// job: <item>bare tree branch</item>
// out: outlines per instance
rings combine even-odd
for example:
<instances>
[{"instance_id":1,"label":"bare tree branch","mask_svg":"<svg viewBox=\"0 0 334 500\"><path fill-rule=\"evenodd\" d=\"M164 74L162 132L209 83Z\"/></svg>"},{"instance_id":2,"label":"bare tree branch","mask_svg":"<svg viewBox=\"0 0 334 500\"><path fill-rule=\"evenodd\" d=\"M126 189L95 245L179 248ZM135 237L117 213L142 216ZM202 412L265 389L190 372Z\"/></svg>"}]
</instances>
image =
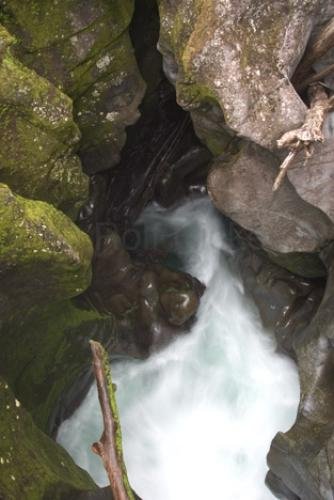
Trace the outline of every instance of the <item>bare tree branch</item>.
<instances>
[{"instance_id":1,"label":"bare tree branch","mask_svg":"<svg viewBox=\"0 0 334 500\"><path fill-rule=\"evenodd\" d=\"M93 367L97 385L99 400L102 412L104 428L103 433L99 441L92 445L92 450L101 457L103 464L108 475L114 500L134 500L139 497L134 495L129 483L123 456L121 430L117 406L112 381L108 355L100 343L91 340L90 343L93 359Z\"/></svg>"}]
</instances>

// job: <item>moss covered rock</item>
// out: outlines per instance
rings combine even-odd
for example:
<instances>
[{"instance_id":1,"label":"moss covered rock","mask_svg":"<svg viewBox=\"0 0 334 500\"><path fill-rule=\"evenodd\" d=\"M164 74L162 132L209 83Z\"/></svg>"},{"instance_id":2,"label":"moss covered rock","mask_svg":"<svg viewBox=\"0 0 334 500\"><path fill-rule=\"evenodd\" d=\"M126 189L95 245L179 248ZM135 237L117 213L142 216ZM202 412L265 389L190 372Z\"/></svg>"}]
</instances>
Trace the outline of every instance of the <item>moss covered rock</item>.
<instances>
[{"instance_id":1,"label":"moss covered rock","mask_svg":"<svg viewBox=\"0 0 334 500\"><path fill-rule=\"evenodd\" d=\"M51 433L55 432L58 422L56 417L65 418L80 402L91 379L87 377L91 364L91 355L89 347L89 340L93 338L102 342L107 346L113 345L114 331L114 324L112 316L104 317L94 311L77 308L71 301L63 301L42 308L36 307L16 321L4 323L0 335L2 347L0 357L1 371L16 394L31 413L35 421L40 428Z\"/></svg>"},{"instance_id":2,"label":"moss covered rock","mask_svg":"<svg viewBox=\"0 0 334 500\"><path fill-rule=\"evenodd\" d=\"M23 65L13 56L10 47L14 40L4 28L0 28L0 181L10 185L15 192L24 196L49 202L74 217L86 199L88 192L88 178L82 173L80 159L73 151L80 138L79 130L73 121L71 100L48 81Z\"/></svg>"},{"instance_id":3,"label":"moss covered rock","mask_svg":"<svg viewBox=\"0 0 334 500\"><path fill-rule=\"evenodd\" d=\"M265 147L274 148L276 139L284 132L302 123L306 108L289 81L303 53L321 4L318 0L296 0L292 1L272 0L248 2L213 0L159 0L161 30L159 46L164 58L165 72L176 87L179 104L192 113L196 129L215 155L221 153L226 141L226 127L236 134L247 138Z\"/></svg>"},{"instance_id":4,"label":"moss covered rock","mask_svg":"<svg viewBox=\"0 0 334 500\"><path fill-rule=\"evenodd\" d=\"M68 0L60 2L28 0L23 3L19 0L0 0L0 5L3 11L3 24L21 40L16 50L19 58L27 65L62 89L73 98L76 120L82 132L80 155L88 172L106 169L119 161L119 153L125 142L125 127L133 123L138 117L137 108L143 96L145 85L139 73L128 31L134 8L134 0Z\"/></svg>"},{"instance_id":5,"label":"moss covered rock","mask_svg":"<svg viewBox=\"0 0 334 500\"><path fill-rule=\"evenodd\" d=\"M76 466L66 451L49 438L38 429L30 416L13 394L4 379L0 376L0 407L1 411L0 426L0 498L7 500L27 499L32 500L60 500L71 499L75 497L82 491L88 491L98 489L86 472Z\"/></svg>"},{"instance_id":6,"label":"moss covered rock","mask_svg":"<svg viewBox=\"0 0 334 500\"><path fill-rule=\"evenodd\" d=\"M78 295L89 285L91 277L92 244L88 236L79 230L68 217L47 203L25 199L15 194L4 184L0 184L0 292L3 304L7 304L7 312L14 314L17 307L26 308L35 305L64 299Z\"/></svg>"}]
</instances>

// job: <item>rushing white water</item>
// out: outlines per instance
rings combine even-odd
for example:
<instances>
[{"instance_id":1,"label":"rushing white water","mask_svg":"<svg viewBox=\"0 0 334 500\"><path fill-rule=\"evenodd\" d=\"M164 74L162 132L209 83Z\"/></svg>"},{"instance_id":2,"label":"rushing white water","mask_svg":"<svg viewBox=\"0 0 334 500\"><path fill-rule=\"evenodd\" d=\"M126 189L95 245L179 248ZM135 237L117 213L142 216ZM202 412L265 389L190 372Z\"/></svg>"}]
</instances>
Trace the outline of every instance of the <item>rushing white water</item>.
<instances>
[{"instance_id":1,"label":"rushing white water","mask_svg":"<svg viewBox=\"0 0 334 500\"><path fill-rule=\"evenodd\" d=\"M132 486L144 500L266 500L274 498L264 484L266 469L266 456L272 439L278 430L287 430L295 420L299 396L299 384L296 369L292 362L276 353L273 337L263 330L257 313L251 301L244 295L243 286L229 262L233 260L233 251L226 242L221 220L208 201L204 199L188 203L172 211L164 211L154 207L148 208L143 216L149 239L173 249L183 261L185 270L202 280L207 287L192 331L146 361L122 361L113 365L113 375L118 387L117 396L120 411L127 468ZM83 404L71 419L62 425L58 438L81 466L89 471L100 485L106 485L107 481L99 459L90 452L90 444L101 435L101 418L95 388L92 388Z\"/></svg>"}]
</instances>

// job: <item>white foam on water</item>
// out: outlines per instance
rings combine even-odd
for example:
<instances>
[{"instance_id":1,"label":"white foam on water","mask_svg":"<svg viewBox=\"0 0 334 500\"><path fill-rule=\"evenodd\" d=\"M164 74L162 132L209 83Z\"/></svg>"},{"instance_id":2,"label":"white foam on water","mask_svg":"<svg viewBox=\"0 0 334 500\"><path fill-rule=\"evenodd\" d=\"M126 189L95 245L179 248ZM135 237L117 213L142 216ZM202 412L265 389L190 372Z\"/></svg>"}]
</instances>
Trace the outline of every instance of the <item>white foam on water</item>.
<instances>
[{"instance_id":1,"label":"white foam on water","mask_svg":"<svg viewBox=\"0 0 334 500\"><path fill-rule=\"evenodd\" d=\"M207 199L187 203L177 209L166 211L154 206L147 208L142 217L148 232L147 237L149 241L172 248L185 263L184 269L204 282L207 286L192 331L145 361L121 361L113 364L113 377L117 385L117 396L121 417L126 464L132 486L144 500L267 500L273 497L263 482L267 471L266 456L275 433L287 430L295 420L299 398L299 382L296 368L290 360L278 354L273 336L262 327L256 310L250 299L245 296L241 281L229 263L233 257L233 251L227 242L221 219ZM99 438L102 426L96 391L94 386L77 412L60 427L58 441L69 451L79 465L88 470L99 485L107 485L107 479L100 461L90 450L90 445Z\"/></svg>"}]
</instances>

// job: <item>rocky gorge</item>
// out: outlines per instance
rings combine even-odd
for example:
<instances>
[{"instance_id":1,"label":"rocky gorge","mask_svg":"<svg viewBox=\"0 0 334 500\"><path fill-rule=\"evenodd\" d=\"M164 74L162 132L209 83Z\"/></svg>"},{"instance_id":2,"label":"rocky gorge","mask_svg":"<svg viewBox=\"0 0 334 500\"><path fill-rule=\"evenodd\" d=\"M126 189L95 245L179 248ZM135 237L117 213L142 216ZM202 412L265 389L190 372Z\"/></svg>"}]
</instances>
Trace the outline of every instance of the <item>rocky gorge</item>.
<instances>
[{"instance_id":1,"label":"rocky gorge","mask_svg":"<svg viewBox=\"0 0 334 500\"><path fill-rule=\"evenodd\" d=\"M297 420L289 431L275 435L268 455L267 487L279 498L290 500L334 500L334 387L333 383L334 221L333 135L331 117L326 121L326 140L316 142L312 156L306 162L301 149L277 192L272 188L287 151L276 148L283 134L302 126L311 104L302 83L333 62L334 43L309 65L309 73L303 75L301 69L324 28L333 29L334 3L330 0L62 0L0 0L0 400L0 499L112 499L109 489L99 488L54 439L60 424L80 405L92 382L89 339L100 340L111 356L145 359L191 329L205 288L202 282L178 267L174 251L146 248L138 220L144 208L152 202L164 207L176 206L186 199L208 195L230 230L245 288L257 306L264 326L275 333L278 349L297 363L301 390ZM330 98L334 86L330 72L320 82Z\"/></svg>"}]
</instances>

